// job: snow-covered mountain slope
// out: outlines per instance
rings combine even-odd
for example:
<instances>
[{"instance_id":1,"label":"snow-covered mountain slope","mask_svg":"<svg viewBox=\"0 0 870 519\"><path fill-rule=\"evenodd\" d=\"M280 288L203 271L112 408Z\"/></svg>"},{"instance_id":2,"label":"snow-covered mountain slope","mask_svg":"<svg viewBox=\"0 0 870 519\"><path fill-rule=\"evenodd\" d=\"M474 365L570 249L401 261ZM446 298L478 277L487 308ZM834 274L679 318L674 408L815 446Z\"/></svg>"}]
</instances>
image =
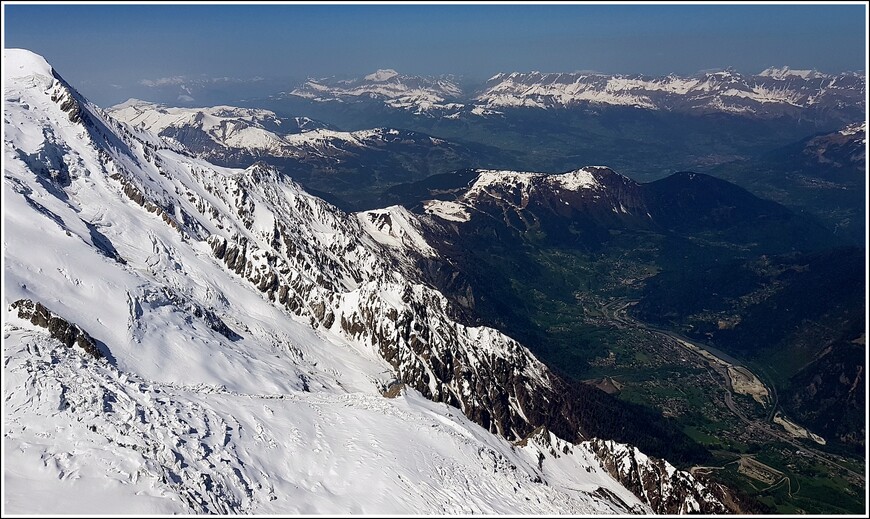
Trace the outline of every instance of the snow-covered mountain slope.
<instances>
[{"instance_id":1,"label":"snow-covered mountain slope","mask_svg":"<svg viewBox=\"0 0 870 519\"><path fill-rule=\"evenodd\" d=\"M487 109L500 109L509 107L562 108L587 104L625 106L656 110L702 113L724 112L750 116L772 116L793 115L803 111L832 111L860 114L863 108L865 81L862 75L849 73L829 75L811 71L792 71L787 68L781 69L769 69L758 75L745 76L731 70L701 74L693 77L666 76L662 77L608 75L589 73L521 73L497 74L490 79L475 100L478 105Z\"/></svg>"},{"instance_id":2,"label":"snow-covered mountain slope","mask_svg":"<svg viewBox=\"0 0 870 519\"><path fill-rule=\"evenodd\" d=\"M318 102L339 101L343 102L364 99L378 99L391 108L407 110L419 115L448 110L455 111L461 109L463 105L454 101L463 93L452 77L431 77L402 75L391 69L385 69L359 78L348 80L338 80L334 78L309 79L302 85L292 90L289 95L306 98Z\"/></svg>"},{"instance_id":3,"label":"snow-covered mountain slope","mask_svg":"<svg viewBox=\"0 0 870 519\"><path fill-rule=\"evenodd\" d=\"M281 118L269 110L223 106L199 108L189 108L171 107L161 104L132 99L109 108L107 112L116 119L159 135L170 129L179 130L186 127L195 127L205 132L217 143L230 147L235 143L237 147L262 145L261 140L253 137L259 133L266 133L274 135L286 135L297 134L319 129L330 128L328 124L305 117ZM252 134L247 140L245 133Z\"/></svg>"},{"instance_id":4,"label":"snow-covered mountain slope","mask_svg":"<svg viewBox=\"0 0 870 519\"><path fill-rule=\"evenodd\" d=\"M678 471L671 465L664 461L648 457L635 448L614 442L597 439L573 445L559 438L544 428L540 428L527 440L521 443L524 447L538 453L539 459L554 458L549 463L553 472L564 470L569 474L575 464L597 463L639 496L644 496L645 501L650 503L655 510L672 515L692 513L700 508L700 503L693 500L700 498L702 502L715 502L724 496L714 493L717 487L705 487L683 472ZM726 512L725 507L708 509L706 513L717 513ZM677 497L691 495L691 498Z\"/></svg>"},{"instance_id":5,"label":"snow-covered mountain slope","mask_svg":"<svg viewBox=\"0 0 870 519\"><path fill-rule=\"evenodd\" d=\"M288 142L288 138L295 137L313 131L332 129L327 124L305 117L279 118L273 111L225 106L198 108L180 108L131 99L124 103L111 107L107 112L115 119L164 137L170 142L177 141L193 152L207 156L219 153L225 154L230 150L249 153L253 155L294 156L300 151Z\"/></svg>"},{"instance_id":6,"label":"snow-covered mountain slope","mask_svg":"<svg viewBox=\"0 0 870 519\"><path fill-rule=\"evenodd\" d=\"M170 147L155 135L114 121L65 83L42 58L24 50L4 50L4 509L13 513L99 512L184 513L622 513L671 510L645 493L633 494L619 483L625 476L607 469L607 460L588 449L566 460L511 444L529 437L539 426L571 432L576 420L559 407L559 381L521 345L495 330L458 323L444 295L414 279L413 254L429 254L410 214L397 208L351 216L304 192L298 185L261 163L244 170L218 167ZM699 486L683 486L671 496L688 510L719 511L723 506Z\"/></svg>"},{"instance_id":7,"label":"snow-covered mountain slope","mask_svg":"<svg viewBox=\"0 0 870 519\"><path fill-rule=\"evenodd\" d=\"M138 129L147 130L164 138L170 143L179 143L198 156L223 165L249 165L260 158L279 159L293 159L306 163L326 164L335 166L348 157L356 157L392 146L419 146L423 148L448 148L452 145L443 140L416 132L387 128L377 128L348 132L340 131L326 124L306 117L282 118L267 110L223 106L207 108L177 108L135 100L130 100L107 110L111 116Z\"/></svg>"},{"instance_id":8,"label":"snow-covered mountain slope","mask_svg":"<svg viewBox=\"0 0 870 519\"><path fill-rule=\"evenodd\" d=\"M84 356L36 332L7 326L4 351L6 406L4 451L5 511L12 513L404 513L626 513L650 511L635 496L620 486L590 453L551 473L551 456L540 462L532 450L516 449L467 420L453 408L427 401L412 390L393 400L368 392L349 391L237 392L221 386L156 382Z\"/></svg>"}]
</instances>

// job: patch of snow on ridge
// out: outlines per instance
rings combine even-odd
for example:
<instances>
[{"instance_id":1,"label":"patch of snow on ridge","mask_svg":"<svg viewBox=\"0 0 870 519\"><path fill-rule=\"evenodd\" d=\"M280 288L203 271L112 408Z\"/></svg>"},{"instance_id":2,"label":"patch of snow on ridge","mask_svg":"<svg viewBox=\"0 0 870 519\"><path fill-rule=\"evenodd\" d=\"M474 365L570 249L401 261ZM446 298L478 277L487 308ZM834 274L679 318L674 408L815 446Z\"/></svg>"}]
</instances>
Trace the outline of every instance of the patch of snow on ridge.
<instances>
[{"instance_id":1,"label":"patch of snow on ridge","mask_svg":"<svg viewBox=\"0 0 870 519\"><path fill-rule=\"evenodd\" d=\"M479 116L494 115L499 115L504 113L502 112L488 109L483 107L484 106L476 105L471 109L471 114ZM459 113L456 114L458 117Z\"/></svg>"},{"instance_id":2,"label":"patch of snow on ridge","mask_svg":"<svg viewBox=\"0 0 870 519\"><path fill-rule=\"evenodd\" d=\"M515 189L525 190L529 188L533 179L543 175L539 173L510 171L506 170L481 170L479 175L469 190L468 194L483 192L489 187L494 186L500 186Z\"/></svg>"},{"instance_id":3,"label":"patch of snow on ridge","mask_svg":"<svg viewBox=\"0 0 870 519\"><path fill-rule=\"evenodd\" d=\"M398 76L398 72L392 69L380 69L373 73L365 76L364 79L368 81L379 82L386 81L394 77Z\"/></svg>"},{"instance_id":4,"label":"patch of snow on ridge","mask_svg":"<svg viewBox=\"0 0 870 519\"><path fill-rule=\"evenodd\" d=\"M826 75L814 70L804 70L790 69L787 65L781 68L771 67L758 74L759 76L770 77L776 79L784 79L790 76L799 77L803 79L810 79L819 77L823 77Z\"/></svg>"},{"instance_id":5,"label":"patch of snow on ridge","mask_svg":"<svg viewBox=\"0 0 870 519\"><path fill-rule=\"evenodd\" d=\"M855 135L859 133L866 133L866 122L862 121L863 122L854 123L847 126L838 132L845 136Z\"/></svg>"},{"instance_id":6,"label":"patch of snow on ridge","mask_svg":"<svg viewBox=\"0 0 870 519\"><path fill-rule=\"evenodd\" d=\"M361 212L356 214L364 229L374 240L383 245L395 248L406 248L426 256L433 257L437 256L436 251L428 244L415 224L416 221L404 207L396 205L386 208Z\"/></svg>"},{"instance_id":7,"label":"patch of snow on ridge","mask_svg":"<svg viewBox=\"0 0 870 519\"><path fill-rule=\"evenodd\" d=\"M513 190L528 191L532 185L548 184L572 191L578 191L582 189L593 189L602 187L593 172L599 169L610 169L603 166L591 166L561 174L555 174L491 170L481 170L479 176L469 190L468 194L484 192L488 188L496 186Z\"/></svg>"},{"instance_id":8,"label":"patch of snow on ridge","mask_svg":"<svg viewBox=\"0 0 870 519\"><path fill-rule=\"evenodd\" d=\"M284 136L284 140L291 145L312 144L327 144L333 140L342 141L359 146L363 146L361 140L372 136L378 130L362 130L358 132L348 132L325 129L317 129L306 132Z\"/></svg>"},{"instance_id":9,"label":"patch of snow on ridge","mask_svg":"<svg viewBox=\"0 0 870 519\"><path fill-rule=\"evenodd\" d=\"M448 221L462 222L466 222L470 220L471 216L468 210L462 205L455 202L436 200L428 200L423 203L424 209L427 214L433 215Z\"/></svg>"},{"instance_id":10,"label":"patch of snow on ridge","mask_svg":"<svg viewBox=\"0 0 870 519\"><path fill-rule=\"evenodd\" d=\"M593 189L601 186L597 179L588 169L584 168L572 172L568 172L560 175L555 175L550 177L552 181L561 187L568 190L575 191L582 189Z\"/></svg>"}]
</instances>

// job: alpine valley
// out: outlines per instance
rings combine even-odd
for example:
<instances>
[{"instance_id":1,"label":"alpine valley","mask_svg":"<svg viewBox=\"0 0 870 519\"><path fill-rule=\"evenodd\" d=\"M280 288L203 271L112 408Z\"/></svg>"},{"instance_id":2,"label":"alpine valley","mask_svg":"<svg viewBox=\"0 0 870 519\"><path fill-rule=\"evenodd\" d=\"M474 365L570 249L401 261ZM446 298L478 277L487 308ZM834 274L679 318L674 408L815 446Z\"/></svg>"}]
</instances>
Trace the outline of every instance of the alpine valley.
<instances>
[{"instance_id":1,"label":"alpine valley","mask_svg":"<svg viewBox=\"0 0 870 519\"><path fill-rule=\"evenodd\" d=\"M474 87L454 76L407 76L385 69L356 79L314 78L260 99L223 99L215 106L174 105L166 83L162 100L131 100L103 110L84 97L41 57L25 49L4 52L3 309L4 511L14 514L642 514L861 513L865 510L866 264L866 135L863 74L776 69L745 77L730 69L689 78L506 72Z\"/></svg>"}]
</instances>

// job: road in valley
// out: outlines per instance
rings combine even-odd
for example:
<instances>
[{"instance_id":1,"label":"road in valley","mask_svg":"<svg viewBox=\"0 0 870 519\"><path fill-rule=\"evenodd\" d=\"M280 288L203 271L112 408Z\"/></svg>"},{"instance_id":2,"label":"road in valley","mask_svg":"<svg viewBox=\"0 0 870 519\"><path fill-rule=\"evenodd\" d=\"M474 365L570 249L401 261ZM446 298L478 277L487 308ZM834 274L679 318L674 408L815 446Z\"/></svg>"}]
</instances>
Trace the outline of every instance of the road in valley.
<instances>
[{"instance_id":1,"label":"road in valley","mask_svg":"<svg viewBox=\"0 0 870 519\"><path fill-rule=\"evenodd\" d=\"M865 475L856 472L838 463L831 455L797 440L772 423L773 417L778 406L778 397L775 388L756 376L766 389L770 399L771 408L764 420L747 417L734 402L732 396L734 392L727 366L740 367L750 371L736 359L723 352L702 343L696 342L678 333L660 328L638 321L627 314L627 310L635 301L616 299L598 307L606 319L620 326L642 329L672 340L683 349L698 357L703 363L720 376L721 383L720 388L724 390L724 400L729 411L754 432L760 433L789 444L816 460L832 468L841 470L864 483ZM721 362L710 362L707 355L711 355Z\"/></svg>"}]
</instances>

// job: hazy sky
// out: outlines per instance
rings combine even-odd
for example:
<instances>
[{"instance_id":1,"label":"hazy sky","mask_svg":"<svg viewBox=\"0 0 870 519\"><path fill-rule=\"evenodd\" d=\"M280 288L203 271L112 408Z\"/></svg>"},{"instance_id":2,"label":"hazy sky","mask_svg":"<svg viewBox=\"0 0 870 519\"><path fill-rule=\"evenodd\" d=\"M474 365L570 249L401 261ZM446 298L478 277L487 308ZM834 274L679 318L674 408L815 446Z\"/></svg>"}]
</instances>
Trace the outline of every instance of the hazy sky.
<instances>
[{"instance_id":1,"label":"hazy sky","mask_svg":"<svg viewBox=\"0 0 870 519\"><path fill-rule=\"evenodd\" d=\"M865 9L863 5L478 5L114 5L6 5L5 10L4 46L27 48L45 56L65 78L98 103L109 98L105 85L121 90L140 81L178 75L294 77L365 74L384 67L410 74L456 74L482 79L503 71L560 71L593 70L612 73L689 74L704 69L731 67L742 72L758 72L770 66L813 68L826 72L865 69Z\"/></svg>"}]
</instances>

